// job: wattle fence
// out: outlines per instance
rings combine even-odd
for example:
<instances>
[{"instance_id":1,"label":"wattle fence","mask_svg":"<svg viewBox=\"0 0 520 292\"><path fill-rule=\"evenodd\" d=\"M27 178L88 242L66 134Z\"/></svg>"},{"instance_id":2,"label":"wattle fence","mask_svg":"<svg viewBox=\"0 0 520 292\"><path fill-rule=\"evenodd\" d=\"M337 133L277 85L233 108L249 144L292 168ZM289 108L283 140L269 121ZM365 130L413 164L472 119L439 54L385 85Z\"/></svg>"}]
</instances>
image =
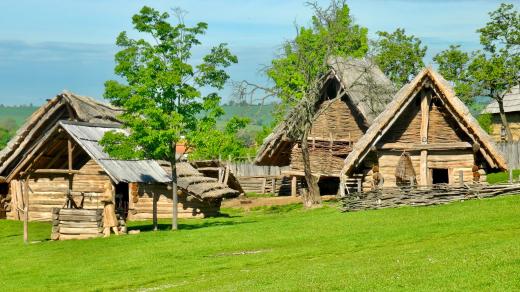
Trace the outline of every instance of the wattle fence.
<instances>
[{"instance_id":1,"label":"wattle fence","mask_svg":"<svg viewBox=\"0 0 520 292\"><path fill-rule=\"evenodd\" d=\"M520 139L519 141L505 142L500 142L496 144L498 148L503 154L508 164L509 168L514 169L520 169Z\"/></svg>"}]
</instances>

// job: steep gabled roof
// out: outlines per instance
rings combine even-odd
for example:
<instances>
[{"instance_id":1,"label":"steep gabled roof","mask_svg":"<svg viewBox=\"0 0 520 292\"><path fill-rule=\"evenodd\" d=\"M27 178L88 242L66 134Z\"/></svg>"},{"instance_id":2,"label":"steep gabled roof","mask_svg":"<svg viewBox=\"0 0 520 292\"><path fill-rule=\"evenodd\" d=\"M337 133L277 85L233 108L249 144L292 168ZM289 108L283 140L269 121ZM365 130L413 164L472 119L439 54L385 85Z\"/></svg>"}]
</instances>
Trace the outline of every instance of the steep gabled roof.
<instances>
[{"instance_id":1,"label":"steep gabled roof","mask_svg":"<svg viewBox=\"0 0 520 292\"><path fill-rule=\"evenodd\" d=\"M368 127L376 116L384 109L386 104L390 101L395 89L392 83L377 66L369 60L365 59L360 59L335 57L328 60L330 70L323 80L334 79L338 81L357 112L361 115ZM255 163L262 165L268 165L278 160L289 151L293 142L291 138L296 130L291 121L302 119L301 114L302 102L294 106L288 113L283 121L275 127L272 133L264 139L264 141L257 154ZM319 98L315 106L317 107L325 101Z\"/></svg>"},{"instance_id":2,"label":"steep gabled roof","mask_svg":"<svg viewBox=\"0 0 520 292\"><path fill-rule=\"evenodd\" d=\"M89 97L81 96L68 92L64 92L51 99L34 112L16 133L14 137L9 142L5 148L0 151L0 176L7 176L12 169L17 165L30 150L41 136L52 129L60 119L69 119L86 122L113 124L119 124L117 116L122 113L122 110L110 105L95 100Z\"/></svg>"},{"instance_id":3,"label":"steep gabled roof","mask_svg":"<svg viewBox=\"0 0 520 292\"><path fill-rule=\"evenodd\" d=\"M494 143L487 133L481 128L468 109L461 100L457 98L450 84L439 74L431 68L425 68L409 83L402 87L388 106L374 121L363 137L354 145L353 150L346 158L344 166L340 175L350 175L353 170L361 163L366 155L370 150L384 135L404 111L419 91L424 86L427 81L431 82L459 125L468 135L472 140L480 145L480 151L491 167L502 169L507 169L507 164L501 153L497 149Z\"/></svg>"},{"instance_id":4,"label":"steep gabled roof","mask_svg":"<svg viewBox=\"0 0 520 292\"><path fill-rule=\"evenodd\" d=\"M520 112L520 85L515 86L505 95L503 100L504 110L506 113L515 112ZM483 111L483 113L487 113L496 114L500 113L497 101L493 100L490 104L489 103Z\"/></svg>"}]
</instances>

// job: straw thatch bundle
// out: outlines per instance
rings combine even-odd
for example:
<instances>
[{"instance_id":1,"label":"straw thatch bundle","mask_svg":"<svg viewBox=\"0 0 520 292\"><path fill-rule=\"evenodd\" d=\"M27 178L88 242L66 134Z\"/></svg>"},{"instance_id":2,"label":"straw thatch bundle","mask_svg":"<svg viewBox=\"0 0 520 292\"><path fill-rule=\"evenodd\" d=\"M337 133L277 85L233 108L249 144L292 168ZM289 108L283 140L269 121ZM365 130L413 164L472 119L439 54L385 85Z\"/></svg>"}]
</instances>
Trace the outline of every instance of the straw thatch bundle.
<instances>
[{"instance_id":1,"label":"straw thatch bundle","mask_svg":"<svg viewBox=\"0 0 520 292\"><path fill-rule=\"evenodd\" d=\"M416 176L410 156L407 152L403 152L399 160L395 171L396 183L398 185L405 185L416 184Z\"/></svg>"}]
</instances>

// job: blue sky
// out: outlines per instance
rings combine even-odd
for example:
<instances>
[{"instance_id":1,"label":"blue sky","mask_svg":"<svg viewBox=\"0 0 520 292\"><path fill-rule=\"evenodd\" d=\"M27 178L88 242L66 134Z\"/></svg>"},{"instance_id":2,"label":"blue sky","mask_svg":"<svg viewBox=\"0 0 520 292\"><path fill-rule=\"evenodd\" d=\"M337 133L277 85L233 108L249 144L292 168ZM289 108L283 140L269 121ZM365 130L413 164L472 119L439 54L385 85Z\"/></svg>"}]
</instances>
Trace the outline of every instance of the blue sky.
<instances>
[{"instance_id":1,"label":"blue sky","mask_svg":"<svg viewBox=\"0 0 520 292\"><path fill-rule=\"evenodd\" d=\"M227 0L163 0L150 1L114 0L1 0L0 5L0 104L40 104L65 89L81 94L101 98L104 80L113 79L113 57L117 49L114 44L115 39L120 31L132 29L130 19L144 4L166 11L178 6L189 12L185 19L191 23L202 21L209 23L209 29L203 38L204 46L196 50L196 55L200 55L210 47L225 41L239 58L239 63L230 68L229 72L233 80L245 79L259 83L266 82L259 71L263 64L268 64L283 41L294 37L294 24L308 25L311 14L310 9L301 1L288 0L284 1L266 0L249 1ZM486 23L489 11L495 10L502 1L484 0L353 0L347 1L357 22L369 29L372 38L377 30L392 31L399 27L405 28L407 33L416 35L429 47L425 63L431 63L431 57L451 44L461 44L467 51L479 48L478 37L475 31ZM231 93L229 86L221 94L227 101ZM325 6L329 1L318 1Z\"/></svg>"}]
</instances>

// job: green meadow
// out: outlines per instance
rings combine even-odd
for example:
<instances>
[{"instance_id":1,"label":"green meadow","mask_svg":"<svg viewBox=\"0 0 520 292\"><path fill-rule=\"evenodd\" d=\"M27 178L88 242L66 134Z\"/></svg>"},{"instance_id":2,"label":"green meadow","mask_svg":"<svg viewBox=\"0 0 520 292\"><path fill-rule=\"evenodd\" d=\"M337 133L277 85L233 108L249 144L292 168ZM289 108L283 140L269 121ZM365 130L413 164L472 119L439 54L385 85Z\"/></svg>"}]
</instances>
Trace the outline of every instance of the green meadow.
<instances>
[{"instance_id":1,"label":"green meadow","mask_svg":"<svg viewBox=\"0 0 520 292\"><path fill-rule=\"evenodd\" d=\"M479 290L510 291L520 289L520 196L506 196L497 198L466 201L447 205L427 207L409 207L348 213L341 213L334 202L317 209L305 210L299 205L257 208L250 211L239 209L223 209L226 215L218 218L181 220L180 231L168 231L168 220L161 222L161 231L150 231L151 222L131 222L131 229L141 229L141 234L76 241L49 241L51 226L47 223L30 223L30 244L24 245L22 238L22 222L0 220L0 286L4 291L23 290L47 290L76 291L109 290L152 291L175 290L223 291L380 290L430 291L435 290Z\"/></svg>"}]
</instances>

